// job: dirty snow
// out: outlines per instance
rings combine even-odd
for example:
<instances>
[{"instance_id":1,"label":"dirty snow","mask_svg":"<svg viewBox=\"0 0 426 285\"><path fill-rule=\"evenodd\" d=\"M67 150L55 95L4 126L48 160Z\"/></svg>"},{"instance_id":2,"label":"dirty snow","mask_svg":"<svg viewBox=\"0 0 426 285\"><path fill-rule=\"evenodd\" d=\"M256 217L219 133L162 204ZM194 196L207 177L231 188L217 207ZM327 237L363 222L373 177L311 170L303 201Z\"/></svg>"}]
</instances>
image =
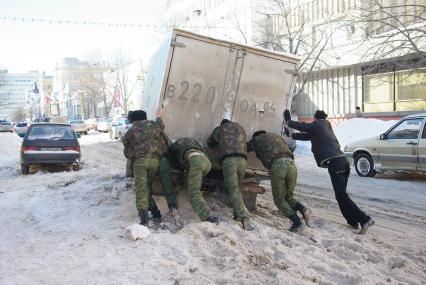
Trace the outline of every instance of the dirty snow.
<instances>
[{"instance_id":1,"label":"dirty snow","mask_svg":"<svg viewBox=\"0 0 426 285\"><path fill-rule=\"evenodd\" d=\"M312 208L315 216L311 226L303 236L287 232L289 221L281 216L274 205L270 189L258 198L256 212L251 215L255 228L253 232L245 232L232 220L232 211L216 200L208 197L209 205L224 218L219 226L199 221L188 204L184 192L179 195L180 208L179 213L186 226L174 233L164 228L154 228L145 240L131 241L124 236L126 227L138 222L132 186L124 177L124 161L121 143L109 141L109 134L93 133L80 139L83 155L83 168L78 172L47 172L43 170L31 175L23 176L19 174L19 155L20 139L13 134L0 133L0 225L0 284L274 284L426 284L425 262L426 222L425 202L426 182L425 177L385 176L374 178L361 178L352 173L349 181L348 190L359 205L376 220L376 225L364 236L359 236L347 226L338 211L327 171L316 167L312 156L308 153L296 153L299 176L296 196ZM158 199L165 219L167 211L163 198Z\"/></svg>"}]
</instances>

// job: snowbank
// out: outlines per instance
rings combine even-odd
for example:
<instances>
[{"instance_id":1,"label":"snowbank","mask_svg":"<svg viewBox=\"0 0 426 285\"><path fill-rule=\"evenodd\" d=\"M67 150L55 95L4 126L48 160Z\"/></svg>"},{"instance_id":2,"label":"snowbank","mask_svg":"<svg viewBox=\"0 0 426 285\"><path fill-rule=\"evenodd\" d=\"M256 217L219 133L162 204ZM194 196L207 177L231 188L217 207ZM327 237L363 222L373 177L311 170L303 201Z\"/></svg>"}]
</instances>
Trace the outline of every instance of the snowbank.
<instances>
[{"instance_id":1,"label":"snowbank","mask_svg":"<svg viewBox=\"0 0 426 285\"><path fill-rule=\"evenodd\" d=\"M386 121L375 119L354 118L345 121L338 125L334 130L337 137L342 148L348 143L351 142L372 137L378 136L387 130L397 122L396 120Z\"/></svg>"},{"instance_id":2,"label":"snowbank","mask_svg":"<svg viewBox=\"0 0 426 285\"><path fill-rule=\"evenodd\" d=\"M5 179L11 176L15 176L19 174L20 168L20 150L22 139L15 134L7 133L0 133L0 143L1 147L0 156L0 180Z\"/></svg>"}]
</instances>

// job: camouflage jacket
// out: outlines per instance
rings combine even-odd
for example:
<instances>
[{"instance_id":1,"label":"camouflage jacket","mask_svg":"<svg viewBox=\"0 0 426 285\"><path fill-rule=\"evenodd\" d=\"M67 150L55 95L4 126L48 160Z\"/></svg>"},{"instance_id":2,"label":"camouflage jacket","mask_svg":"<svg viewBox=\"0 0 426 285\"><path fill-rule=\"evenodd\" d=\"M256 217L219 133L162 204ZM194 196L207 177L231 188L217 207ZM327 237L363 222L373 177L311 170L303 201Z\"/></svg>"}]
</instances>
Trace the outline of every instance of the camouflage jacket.
<instances>
[{"instance_id":1,"label":"camouflage jacket","mask_svg":"<svg viewBox=\"0 0 426 285\"><path fill-rule=\"evenodd\" d=\"M248 151L255 151L256 155L262 162L264 166L268 169L270 169L274 160L280 158L285 157L294 159L294 156L284 139L278 135L270 132L266 132L254 137L247 144Z\"/></svg>"},{"instance_id":2,"label":"camouflage jacket","mask_svg":"<svg viewBox=\"0 0 426 285\"><path fill-rule=\"evenodd\" d=\"M167 157L171 160L172 164L180 168L187 169L189 168L189 164L185 157L188 153L194 150L204 153L203 147L201 145L198 141L192 138L181 138L176 141L170 145L167 153Z\"/></svg>"},{"instance_id":3,"label":"camouflage jacket","mask_svg":"<svg viewBox=\"0 0 426 285\"><path fill-rule=\"evenodd\" d=\"M237 154L241 155L247 159L246 135L245 131L243 127L237 123L232 122L228 122L224 124L215 128L210 136L207 141L207 144L211 147L217 147L219 152L219 156L223 159L228 155Z\"/></svg>"},{"instance_id":4,"label":"camouflage jacket","mask_svg":"<svg viewBox=\"0 0 426 285\"><path fill-rule=\"evenodd\" d=\"M160 158L165 153L167 149L168 139L164 132L164 125L160 117L153 121L149 121L147 120L134 122L132 126L128 130L124 136L123 139L124 150L123 151L126 158L134 159L142 157Z\"/></svg>"}]
</instances>

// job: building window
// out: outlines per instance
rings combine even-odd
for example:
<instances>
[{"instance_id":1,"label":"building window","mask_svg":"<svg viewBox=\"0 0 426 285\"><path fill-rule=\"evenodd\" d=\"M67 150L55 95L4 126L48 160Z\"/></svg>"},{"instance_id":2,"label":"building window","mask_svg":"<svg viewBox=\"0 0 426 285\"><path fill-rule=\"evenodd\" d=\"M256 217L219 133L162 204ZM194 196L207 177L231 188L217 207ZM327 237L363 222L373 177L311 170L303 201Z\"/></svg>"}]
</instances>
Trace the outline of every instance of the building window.
<instances>
[{"instance_id":1,"label":"building window","mask_svg":"<svg viewBox=\"0 0 426 285\"><path fill-rule=\"evenodd\" d=\"M376 103L393 102L393 73L389 73L385 74L372 75L364 76L364 102L369 103Z\"/></svg>"},{"instance_id":2,"label":"building window","mask_svg":"<svg viewBox=\"0 0 426 285\"><path fill-rule=\"evenodd\" d=\"M416 71L400 71L368 75L363 75L363 104L365 112L381 112L404 111L426 110L426 69L421 69Z\"/></svg>"},{"instance_id":3,"label":"building window","mask_svg":"<svg viewBox=\"0 0 426 285\"><path fill-rule=\"evenodd\" d=\"M398 101L411 100L426 100L426 69L417 71L417 73L407 72L398 72L396 75L396 98Z\"/></svg>"}]
</instances>

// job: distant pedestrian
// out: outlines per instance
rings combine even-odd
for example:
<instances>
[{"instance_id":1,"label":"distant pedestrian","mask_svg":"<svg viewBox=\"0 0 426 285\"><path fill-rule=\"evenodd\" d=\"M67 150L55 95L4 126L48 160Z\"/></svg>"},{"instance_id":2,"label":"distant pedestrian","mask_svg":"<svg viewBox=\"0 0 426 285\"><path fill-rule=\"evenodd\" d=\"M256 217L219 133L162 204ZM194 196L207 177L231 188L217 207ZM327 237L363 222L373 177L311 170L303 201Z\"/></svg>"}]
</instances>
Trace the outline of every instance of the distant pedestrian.
<instances>
[{"instance_id":1,"label":"distant pedestrian","mask_svg":"<svg viewBox=\"0 0 426 285\"><path fill-rule=\"evenodd\" d=\"M361 110L362 109L358 106L356 106L355 111L355 117L358 118L362 118L363 116Z\"/></svg>"},{"instance_id":2,"label":"distant pedestrian","mask_svg":"<svg viewBox=\"0 0 426 285\"><path fill-rule=\"evenodd\" d=\"M347 193L346 189L350 171L350 165L340 148L339 143L332 129L330 122L326 120L328 115L323 111L317 110L314 116L314 122L310 123L297 122L291 120L291 115L289 110L285 110L284 114L284 118L289 127L300 131L300 133L293 133L292 138L298 140L310 140L312 144L312 151L318 166L328 168L329 173L339 207L343 216L349 225L357 230L361 224L361 229L358 234L365 234L368 228L374 224L374 220L363 212L351 199Z\"/></svg>"}]
</instances>

